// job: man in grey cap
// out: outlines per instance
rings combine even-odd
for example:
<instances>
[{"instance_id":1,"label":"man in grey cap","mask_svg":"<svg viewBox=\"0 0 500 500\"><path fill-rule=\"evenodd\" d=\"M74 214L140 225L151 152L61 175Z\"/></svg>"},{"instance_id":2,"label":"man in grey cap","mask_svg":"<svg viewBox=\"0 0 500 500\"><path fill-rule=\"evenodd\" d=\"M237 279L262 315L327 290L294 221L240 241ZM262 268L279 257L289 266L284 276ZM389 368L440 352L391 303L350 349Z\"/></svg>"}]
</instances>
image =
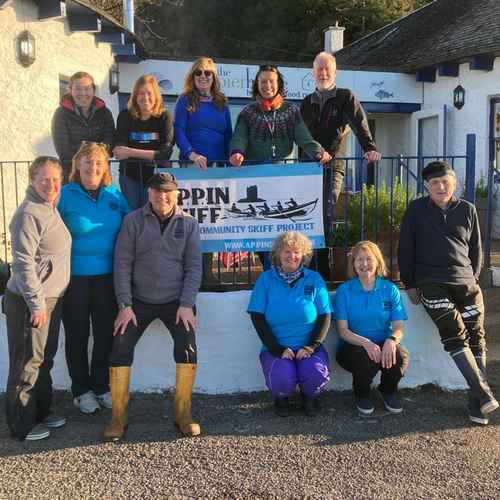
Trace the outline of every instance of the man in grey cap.
<instances>
[{"instance_id":1,"label":"man in grey cap","mask_svg":"<svg viewBox=\"0 0 500 500\"><path fill-rule=\"evenodd\" d=\"M409 205L402 220L399 248L399 261L401 277L411 301L415 304L421 302L438 329L444 348L451 356L469 386L469 417L472 422L483 425L488 423L487 415L499 407L486 379L486 344L484 324L484 307L482 293L478 283L482 262L481 240L477 213L473 204L455 197L456 177L452 168L445 161L436 161L428 164L421 172L430 195L413 200Z\"/></svg>"},{"instance_id":2,"label":"man in grey cap","mask_svg":"<svg viewBox=\"0 0 500 500\"><path fill-rule=\"evenodd\" d=\"M115 324L113 349L110 359L110 381L112 400L112 422L105 428L104 439L116 441L123 437L128 421L129 381L135 346L146 329L155 319L160 319L169 330L174 340L174 356L176 364L176 392L174 406L175 423L184 435L193 436L200 434L200 426L191 419L191 400L196 371L197 356L195 336L196 320L194 307L197 293L200 287L202 269L199 230L197 221L178 207L177 202L179 192L177 182L171 174L163 173L153 175L148 184L148 204L126 216L116 242L114 266L114 282L119 311Z\"/></svg>"}]
</instances>

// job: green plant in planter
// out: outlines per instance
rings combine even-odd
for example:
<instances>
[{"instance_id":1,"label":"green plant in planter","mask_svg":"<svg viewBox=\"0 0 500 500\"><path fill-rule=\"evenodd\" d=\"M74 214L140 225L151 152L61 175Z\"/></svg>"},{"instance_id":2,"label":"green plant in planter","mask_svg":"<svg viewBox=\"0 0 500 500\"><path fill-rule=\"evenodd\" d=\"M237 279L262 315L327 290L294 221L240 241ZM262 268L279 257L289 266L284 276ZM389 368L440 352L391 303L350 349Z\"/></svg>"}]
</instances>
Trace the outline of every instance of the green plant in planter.
<instances>
[{"instance_id":1,"label":"green plant in planter","mask_svg":"<svg viewBox=\"0 0 500 500\"><path fill-rule=\"evenodd\" d=\"M390 189L384 182L378 187L378 194L376 187L363 185L364 211L364 239L378 240L384 234L391 232L396 233L400 232L401 221L408 203L416 197L412 190L407 195L406 186L395 180L392 187L392 202ZM353 246L361 239L361 192L350 194L348 201L348 228L346 233L345 224L338 224L333 230L333 240L334 246L344 246L347 237L347 246Z\"/></svg>"}]
</instances>

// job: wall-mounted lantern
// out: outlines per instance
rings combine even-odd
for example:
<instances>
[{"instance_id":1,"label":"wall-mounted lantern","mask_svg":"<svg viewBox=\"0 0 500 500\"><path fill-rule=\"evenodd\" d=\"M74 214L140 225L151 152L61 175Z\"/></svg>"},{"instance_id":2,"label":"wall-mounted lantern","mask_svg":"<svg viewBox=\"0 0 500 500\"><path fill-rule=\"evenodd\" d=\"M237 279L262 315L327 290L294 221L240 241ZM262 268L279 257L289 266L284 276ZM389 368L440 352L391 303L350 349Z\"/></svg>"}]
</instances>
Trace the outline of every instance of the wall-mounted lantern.
<instances>
[{"instance_id":1,"label":"wall-mounted lantern","mask_svg":"<svg viewBox=\"0 0 500 500\"><path fill-rule=\"evenodd\" d=\"M112 94L116 93L119 89L119 71L118 66L115 64L110 68L109 73L109 88L110 94Z\"/></svg>"},{"instance_id":2,"label":"wall-mounted lantern","mask_svg":"<svg viewBox=\"0 0 500 500\"><path fill-rule=\"evenodd\" d=\"M453 94L453 101L454 107L458 109L459 111L464 106L465 100L465 89L460 85L459 85L454 89Z\"/></svg>"},{"instance_id":3,"label":"wall-mounted lantern","mask_svg":"<svg viewBox=\"0 0 500 500\"><path fill-rule=\"evenodd\" d=\"M17 45L19 61L23 67L29 67L35 61L36 57L35 43L35 39L29 31L25 30L18 35L17 40Z\"/></svg>"}]
</instances>

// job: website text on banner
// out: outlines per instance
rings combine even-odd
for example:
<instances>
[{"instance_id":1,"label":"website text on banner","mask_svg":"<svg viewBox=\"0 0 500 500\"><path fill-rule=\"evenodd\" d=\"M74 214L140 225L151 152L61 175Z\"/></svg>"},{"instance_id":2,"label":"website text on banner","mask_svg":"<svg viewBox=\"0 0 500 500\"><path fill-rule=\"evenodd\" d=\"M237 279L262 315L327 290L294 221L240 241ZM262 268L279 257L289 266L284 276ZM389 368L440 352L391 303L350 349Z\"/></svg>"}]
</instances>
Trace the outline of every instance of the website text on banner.
<instances>
[{"instance_id":1,"label":"website text on banner","mask_svg":"<svg viewBox=\"0 0 500 500\"><path fill-rule=\"evenodd\" d=\"M323 225L322 194L323 170L318 164L299 163L292 165L277 165L269 164L236 168L214 168L203 171L193 167L178 169L163 169L175 175L180 186L179 206L199 221L203 252L230 252L270 250L273 241L278 234L291 230L300 231L311 239L315 248L323 248L325 244Z\"/></svg>"}]
</instances>

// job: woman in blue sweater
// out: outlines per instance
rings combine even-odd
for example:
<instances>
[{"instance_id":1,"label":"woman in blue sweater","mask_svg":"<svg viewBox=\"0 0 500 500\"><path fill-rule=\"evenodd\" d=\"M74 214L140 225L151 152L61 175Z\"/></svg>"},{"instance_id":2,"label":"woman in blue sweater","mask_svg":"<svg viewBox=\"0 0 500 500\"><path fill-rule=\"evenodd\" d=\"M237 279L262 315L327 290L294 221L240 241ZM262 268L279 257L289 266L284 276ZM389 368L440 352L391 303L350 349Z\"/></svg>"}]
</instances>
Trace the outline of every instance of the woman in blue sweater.
<instances>
[{"instance_id":1,"label":"woman in blue sweater","mask_svg":"<svg viewBox=\"0 0 500 500\"><path fill-rule=\"evenodd\" d=\"M229 154L229 145L232 135L232 128L231 119L226 97L222 92L217 73L217 69L212 59L205 57L201 57L194 62L187 75L184 84L184 91L176 103L174 118L175 141L180 150L180 159L188 163L192 163L205 171L210 166L222 165L227 161ZM203 278L205 282L214 280L212 269L212 254L203 254Z\"/></svg>"},{"instance_id":2,"label":"woman in blue sweater","mask_svg":"<svg viewBox=\"0 0 500 500\"><path fill-rule=\"evenodd\" d=\"M232 129L230 113L227 104L227 99L222 92L215 65L212 59L203 57L195 61L189 71L184 82L184 91L176 103L174 118L175 141L180 150L180 159L193 163L202 169L206 169L214 164L226 162L228 158L229 146L232 134Z\"/></svg>"},{"instance_id":3,"label":"woman in blue sweater","mask_svg":"<svg viewBox=\"0 0 500 500\"><path fill-rule=\"evenodd\" d=\"M70 283L64 297L63 312L63 321L66 337L66 356L75 404L82 413L93 413L102 407L111 408L109 389L109 371L108 360L113 340L113 326L117 311L112 274L114 245L124 217L130 210L125 197L112 184L107 151L105 145L94 143L83 143L73 159L70 183L63 188L58 208L64 221L72 236L71 269ZM93 347L90 371L88 360L88 344L90 332L90 320L92 324Z\"/></svg>"}]
</instances>

